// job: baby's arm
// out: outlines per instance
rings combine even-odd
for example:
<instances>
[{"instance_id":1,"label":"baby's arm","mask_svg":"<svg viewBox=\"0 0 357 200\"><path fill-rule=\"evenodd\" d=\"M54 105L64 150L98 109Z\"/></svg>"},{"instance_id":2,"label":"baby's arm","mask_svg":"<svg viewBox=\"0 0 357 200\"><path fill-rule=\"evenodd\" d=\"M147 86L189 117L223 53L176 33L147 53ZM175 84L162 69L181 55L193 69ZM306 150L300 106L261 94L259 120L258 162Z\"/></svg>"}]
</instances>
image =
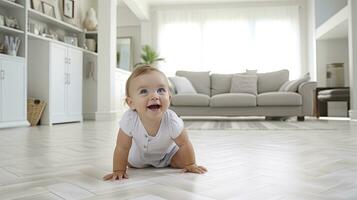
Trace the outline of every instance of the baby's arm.
<instances>
[{"instance_id":1,"label":"baby's arm","mask_svg":"<svg viewBox=\"0 0 357 200\"><path fill-rule=\"evenodd\" d=\"M132 142L132 138L130 137L126 134L120 129L119 129L116 146L114 151L113 162L113 173L107 175L102 178L105 180L111 180L109 179L115 180L119 179L120 180L124 178L128 178L126 171L128 163L128 156L129 152Z\"/></svg>"},{"instance_id":2,"label":"baby's arm","mask_svg":"<svg viewBox=\"0 0 357 200\"><path fill-rule=\"evenodd\" d=\"M179 149L172 159L171 164L172 167L179 168L183 168L185 172L202 173L208 172L207 171L206 167L196 165L195 156L194 150L192 144L189 139L186 130L184 129L180 135L175 139L174 138L175 143L179 146Z\"/></svg>"}]
</instances>

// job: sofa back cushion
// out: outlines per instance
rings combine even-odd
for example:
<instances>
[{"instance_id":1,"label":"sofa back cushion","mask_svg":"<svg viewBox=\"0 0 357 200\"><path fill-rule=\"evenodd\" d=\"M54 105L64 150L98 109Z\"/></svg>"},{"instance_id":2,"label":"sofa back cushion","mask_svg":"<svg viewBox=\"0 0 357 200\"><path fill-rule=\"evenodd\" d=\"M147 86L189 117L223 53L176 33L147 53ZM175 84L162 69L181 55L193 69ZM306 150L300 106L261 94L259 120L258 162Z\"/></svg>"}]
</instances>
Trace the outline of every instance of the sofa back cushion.
<instances>
[{"instance_id":1,"label":"sofa back cushion","mask_svg":"<svg viewBox=\"0 0 357 200\"><path fill-rule=\"evenodd\" d=\"M205 94L209 96L210 96L210 78L209 71L205 72L200 72L182 71L177 71L176 74L176 76L180 76L185 77L190 81L195 89L196 89L197 93Z\"/></svg>"},{"instance_id":2,"label":"sofa back cushion","mask_svg":"<svg viewBox=\"0 0 357 200\"><path fill-rule=\"evenodd\" d=\"M289 80L289 71L287 70L282 70L273 72L265 73L258 73L258 93L260 93L278 91L283 84L287 81Z\"/></svg>"},{"instance_id":3,"label":"sofa back cushion","mask_svg":"<svg viewBox=\"0 0 357 200\"><path fill-rule=\"evenodd\" d=\"M212 74L211 77L211 95L213 96L219 94L229 93L231 88L231 82L233 74Z\"/></svg>"},{"instance_id":4,"label":"sofa back cushion","mask_svg":"<svg viewBox=\"0 0 357 200\"><path fill-rule=\"evenodd\" d=\"M230 93L247 93L255 95L257 95L257 75L239 75L237 74L232 77Z\"/></svg>"}]
</instances>

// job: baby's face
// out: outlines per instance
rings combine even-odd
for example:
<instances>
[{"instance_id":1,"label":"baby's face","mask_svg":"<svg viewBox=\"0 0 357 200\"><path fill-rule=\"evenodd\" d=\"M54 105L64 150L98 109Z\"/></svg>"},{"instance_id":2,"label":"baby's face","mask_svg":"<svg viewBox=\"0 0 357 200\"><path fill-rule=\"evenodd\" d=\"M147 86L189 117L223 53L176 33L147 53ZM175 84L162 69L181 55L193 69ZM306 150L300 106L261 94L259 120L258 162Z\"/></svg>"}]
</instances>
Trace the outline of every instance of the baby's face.
<instances>
[{"instance_id":1,"label":"baby's face","mask_svg":"<svg viewBox=\"0 0 357 200\"><path fill-rule=\"evenodd\" d=\"M129 97L127 98L127 102L131 109L135 109L141 117L146 117L152 119L157 118L161 118L163 114L168 108L170 104L170 97L167 79L161 73L157 72L151 72L148 74L141 75L131 80L129 91Z\"/></svg>"}]
</instances>

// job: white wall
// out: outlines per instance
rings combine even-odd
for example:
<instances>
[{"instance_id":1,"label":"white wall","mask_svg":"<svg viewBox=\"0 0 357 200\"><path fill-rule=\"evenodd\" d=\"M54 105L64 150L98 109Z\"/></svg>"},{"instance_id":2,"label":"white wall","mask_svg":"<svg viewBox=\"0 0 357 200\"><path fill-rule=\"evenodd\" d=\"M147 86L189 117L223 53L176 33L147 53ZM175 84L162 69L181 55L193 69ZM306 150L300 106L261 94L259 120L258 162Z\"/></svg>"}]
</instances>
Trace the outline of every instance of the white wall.
<instances>
[{"instance_id":1,"label":"white wall","mask_svg":"<svg viewBox=\"0 0 357 200\"><path fill-rule=\"evenodd\" d=\"M139 20L128 7L124 6L118 6L117 9L117 25L118 27L135 26L140 26L140 22Z\"/></svg>"},{"instance_id":2,"label":"white wall","mask_svg":"<svg viewBox=\"0 0 357 200\"><path fill-rule=\"evenodd\" d=\"M315 0L311 0L307 2L307 54L308 60L307 58L308 67L310 72L310 76L312 81L316 81L317 80L317 76L316 57L316 49L315 30Z\"/></svg>"},{"instance_id":3,"label":"white wall","mask_svg":"<svg viewBox=\"0 0 357 200\"><path fill-rule=\"evenodd\" d=\"M315 9L316 17L316 27L318 27L322 24L328 19L340 10L347 5L347 0L315 0L316 4L315 8L317 8L319 9Z\"/></svg>"},{"instance_id":4,"label":"white wall","mask_svg":"<svg viewBox=\"0 0 357 200\"><path fill-rule=\"evenodd\" d=\"M141 61L140 57L141 51L141 33L140 20L132 13L128 7L124 6L118 6L117 11L117 37L131 37L132 41L133 49L133 64L137 63Z\"/></svg>"},{"instance_id":5,"label":"white wall","mask_svg":"<svg viewBox=\"0 0 357 200\"><path fill-rule=\"evenodd\" d=\"M336 39L334 40L318 40L316 44L316 52L317 70L317 74L318 86L322 87L326 86L326 66L327 64L336 63L344 63L345 75L345 86L349 86L349 72L348 43L348 39Z\"/></svg>"}]
</instances>

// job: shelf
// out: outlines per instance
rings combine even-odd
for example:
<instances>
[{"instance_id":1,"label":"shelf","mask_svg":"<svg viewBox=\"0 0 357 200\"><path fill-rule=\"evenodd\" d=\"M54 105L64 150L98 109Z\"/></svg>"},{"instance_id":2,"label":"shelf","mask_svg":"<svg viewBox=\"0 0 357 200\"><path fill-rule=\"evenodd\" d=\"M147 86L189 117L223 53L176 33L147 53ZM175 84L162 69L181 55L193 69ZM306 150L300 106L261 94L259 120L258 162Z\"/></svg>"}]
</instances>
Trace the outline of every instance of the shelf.
<instances>
[{"instance_id":1,"label":"shelf","mask_svg":"<svg viewBox=\"0 0 357 200\"><path fill-rule=\"evenodd\" d=\"M42 13L32 9L28 9L29 17L32 19L49 24L56 26L57 26L68 31L80 33L83 33L83 30L80 28L62 21L57 19L53 17L48 16Z\"/></svg>"},{"instance_id":2,"label":"shelf","mask_svg":"<svg viewBox=\"0 0 357 200\"><path fill-rule=\"evenodd\" d=\"M316 30L316 39L319 40L334 39L343 38L347 38L348 36L348 22L349 10L348 5L347 5L337 13L326 21L326 22L319 26Z\"/></svg>"},{"instance_id":3,"label":"shelf","mask_svg":"<svg viewBox=\"0 0 357 200\"><path fill-rule=\"evenodd\" d=\"M6 0L0 0L0 6L2 6L14 8L19 8L24 9L24 6L20 4L16 3Z\"/></svg>"},{"instance_id":4,"label":"shelf","mask_svg":"<svg viewBox=\"0 0 357 200\"><path fill-rule=\"evenodd\" d=\"M0 28L1 32L10 33L20 34L24 34L24 31L22 30L12 28L8 28L10 27L0 25Z\"/></svg>"},{"instance_id":5,"label":"shelf","mask_svg":"<svg viewBox=\"0 0 357 200\"><path fill-rule=\"evenodd\" d=\"M91 50L82 49L83 52L94 56L98 56L98 53L97 52L89 51Z\"/></svg>"},{"instance_id":6,"label":"shelf","mask_svg":"<svg viewBox=\"0 0 357 200\"><path fill-rule=\"evenodd\" d=\"M25 62L25 58L20 56L12 56L5 54L0 53L0 58L9 59L15 60L23 62Z\"/></svg>"},{"instance_id":7,"label":"shelf","mask_svg":"<svg viewBox=\"0 0 357 200\"><path fill-rule=\"evenodd\" d=\"M48 38L38 35L28 32L27 35L32 38L46 41L51 42L57 43L68 47L80 50L86 53L91 54L96 56L99 55L95 52L90 51L77 46L74 46L70 44L65 43L61 41L56 40L49 38Z\"/></svg>"},{"instance_id":8,"label":"shelf","mask_svg":"<svg viewBox=\"0 0 357 200\"><path fill-rule=\"evenodd\" d=\"M99 33L96 31L85 31L85 34L90 35L95 35Z\"/></svg>"}]
</instances>

